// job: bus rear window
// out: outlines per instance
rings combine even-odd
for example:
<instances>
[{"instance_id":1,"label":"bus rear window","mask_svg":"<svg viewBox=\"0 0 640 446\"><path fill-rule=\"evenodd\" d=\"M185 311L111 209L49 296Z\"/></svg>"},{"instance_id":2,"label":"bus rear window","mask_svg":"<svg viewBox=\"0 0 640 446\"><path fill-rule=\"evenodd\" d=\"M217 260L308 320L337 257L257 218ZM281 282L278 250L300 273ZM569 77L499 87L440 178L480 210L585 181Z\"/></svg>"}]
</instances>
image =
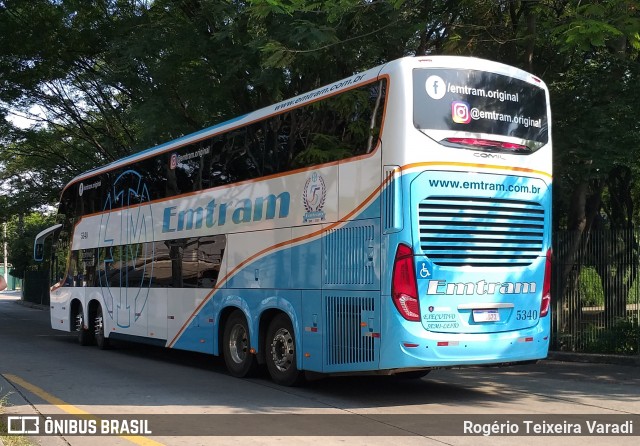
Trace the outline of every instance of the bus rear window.
<instances>
[{"instance_id":1,"label":"bus rear window","mask_svg":"<svg viewBox=\"0 0 640 446\"><path fill-rule=\"evenodd\" d=\"M413 74L414 98L414 125L421 130L446 130L488 134L515 137L544 144L548 142L548 129L545 89L519 79L486 71L451 69L414 69Z\"/></svg>"}]
</instances>

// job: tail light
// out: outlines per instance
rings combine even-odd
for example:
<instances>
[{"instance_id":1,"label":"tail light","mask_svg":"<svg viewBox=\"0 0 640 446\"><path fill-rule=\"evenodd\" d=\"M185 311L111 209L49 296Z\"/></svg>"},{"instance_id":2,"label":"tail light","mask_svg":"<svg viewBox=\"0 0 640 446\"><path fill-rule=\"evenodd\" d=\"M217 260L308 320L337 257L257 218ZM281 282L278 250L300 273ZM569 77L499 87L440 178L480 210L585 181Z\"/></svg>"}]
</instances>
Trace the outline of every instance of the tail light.
<instances>
[{"instance_id":1,"label":"tail light","mask_svg":"<svg viewBox=\"0 0 640 446\"><path fill-rule=\"evenodd\" d=\"M544 275L543 290L542 299L540 309L540 317L544 317L548 314L550 306L551 296L551 282L552 260L552 250L548 249L546 256L545 271Z\"/></svg>"},{"instance_id":2,"label":"tail light","mask_svg":"<svg viewBox=\"0 0 640 446\"><path fill-rule=\"evenodd\" d=\"M420 313L418 295L412 249L408 245L400 244L398 247L394 263L392 283L392 299L397 309L406 320L413 321L420 321Z\"/></svg>"},{"instance_id":3,"label":"tail light","mask_svg":"<svg viewBox=\"0 0 640 446\"><path fill-rule=\"evenodd\" d=\"M441 141L441 144L457 147L461 146L482 149L492 149L505 151L522 152L531 152L531 149L526 145L507 142L475 138L447 138Z\"/></svg>"}]
</instances>

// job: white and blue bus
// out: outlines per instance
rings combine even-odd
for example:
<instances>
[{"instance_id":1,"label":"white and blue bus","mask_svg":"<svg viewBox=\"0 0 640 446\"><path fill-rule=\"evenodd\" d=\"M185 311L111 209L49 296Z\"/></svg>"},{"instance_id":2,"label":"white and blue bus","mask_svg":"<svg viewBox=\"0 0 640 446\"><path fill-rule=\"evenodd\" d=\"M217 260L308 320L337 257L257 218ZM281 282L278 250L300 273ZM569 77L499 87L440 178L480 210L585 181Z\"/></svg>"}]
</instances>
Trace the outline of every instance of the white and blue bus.
<instances>
[{"instance_id":1,"label":"white and blue bus","mask_svg":"<svg viewBox=\"0 0 640 446\"><path fill-rule=\"evenodd\" d=\"M474 58L437 56L402 58L288 100L136 154L75 177L64 189L59 207L59 223L36 238L35 257L42 257L43 240L53 232L59 276L51 291L51 322L54 329L77 332L80 343L106 348L112 339L121 339L223 356L230 374L243 378L264 363L274 381L287 386L298 382L303 372L425 375L431 368L537 360L546 357L550 340L551 202L552 156L548 89L539 78L511 66Z\"/></svg>"}]
</instances>

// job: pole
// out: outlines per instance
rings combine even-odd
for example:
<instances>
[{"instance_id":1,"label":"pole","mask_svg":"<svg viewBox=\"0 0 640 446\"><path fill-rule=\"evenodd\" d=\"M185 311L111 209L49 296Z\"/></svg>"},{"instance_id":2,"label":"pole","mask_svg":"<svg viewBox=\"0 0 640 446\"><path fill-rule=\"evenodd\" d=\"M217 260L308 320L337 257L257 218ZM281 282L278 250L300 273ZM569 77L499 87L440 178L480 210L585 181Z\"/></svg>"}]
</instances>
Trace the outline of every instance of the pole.
<instances>
[{"instance_id":1,"label":"pole","mask_svg":"<svg viewBox=\"0 0 640 446\"><path fill-rule=\"evenodd\" d=\"M3 273L5 281L8 287L9 282L8 271L8 255L7 232L7 224L5 221L3 224L4 235L3 242L3 249L4 269Z\"/></svg>"}]
</instances>

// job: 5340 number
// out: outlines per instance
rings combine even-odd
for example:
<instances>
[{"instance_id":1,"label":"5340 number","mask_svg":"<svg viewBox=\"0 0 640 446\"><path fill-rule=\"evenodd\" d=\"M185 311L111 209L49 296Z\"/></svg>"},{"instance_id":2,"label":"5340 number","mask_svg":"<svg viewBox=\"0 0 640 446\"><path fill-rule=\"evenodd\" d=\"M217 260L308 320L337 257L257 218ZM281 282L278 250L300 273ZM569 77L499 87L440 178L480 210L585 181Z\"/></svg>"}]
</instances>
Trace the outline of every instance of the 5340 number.
<instances>
[{"instance_id":1,"label":"5340 number","mask_svg":"<svg viewBox=\"0 0 640 446\"><path fill-rule=\"evenodd\" d=\"M516 313L516 320L534 320L538 319L538 311L536 310L517 310Z\"/></svg>"}]
</instances>

